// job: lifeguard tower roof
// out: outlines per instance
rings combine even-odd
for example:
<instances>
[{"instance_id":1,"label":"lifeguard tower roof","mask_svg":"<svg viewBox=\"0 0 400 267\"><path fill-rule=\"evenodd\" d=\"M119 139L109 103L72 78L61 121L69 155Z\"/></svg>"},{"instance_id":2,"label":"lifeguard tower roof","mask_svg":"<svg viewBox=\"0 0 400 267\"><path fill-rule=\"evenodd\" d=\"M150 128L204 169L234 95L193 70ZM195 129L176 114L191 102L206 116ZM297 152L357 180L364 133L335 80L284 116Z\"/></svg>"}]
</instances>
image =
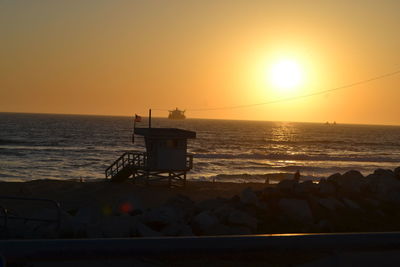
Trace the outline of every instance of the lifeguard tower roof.
<instances>
[{"instance_id":1,"label":"lifeguard tower roof","mask_svg":"<svg viewBox=\"0 0 400 267\"><path fill-rule=\"evenodd\" d=\"M144 137L152 139L191 139L196 138L196 132L185 130L174 128L135 128L135 134L144 136Z\"/></svg>"}]
</instances>

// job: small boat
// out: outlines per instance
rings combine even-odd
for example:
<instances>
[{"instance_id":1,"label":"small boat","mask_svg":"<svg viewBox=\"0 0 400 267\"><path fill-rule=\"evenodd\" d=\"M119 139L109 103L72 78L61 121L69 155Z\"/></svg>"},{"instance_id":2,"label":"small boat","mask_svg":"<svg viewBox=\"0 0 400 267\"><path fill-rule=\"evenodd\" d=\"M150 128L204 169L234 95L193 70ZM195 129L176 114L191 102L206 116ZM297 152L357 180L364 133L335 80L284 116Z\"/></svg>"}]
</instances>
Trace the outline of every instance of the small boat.
<instances>
[{"instance_id":1,"label":"small boat","mask_svg":"<svg viewBox=\"0 0 400 267\"><path fill-rule=\"evenodd\" d=\"M185 110L182 110L184 111L178 109L177 107L175 110L170 110L169 113L168 119L177 120L181 120L186 119L186 117L184 113L185 113Z\"/></svg>"}]
</instances>

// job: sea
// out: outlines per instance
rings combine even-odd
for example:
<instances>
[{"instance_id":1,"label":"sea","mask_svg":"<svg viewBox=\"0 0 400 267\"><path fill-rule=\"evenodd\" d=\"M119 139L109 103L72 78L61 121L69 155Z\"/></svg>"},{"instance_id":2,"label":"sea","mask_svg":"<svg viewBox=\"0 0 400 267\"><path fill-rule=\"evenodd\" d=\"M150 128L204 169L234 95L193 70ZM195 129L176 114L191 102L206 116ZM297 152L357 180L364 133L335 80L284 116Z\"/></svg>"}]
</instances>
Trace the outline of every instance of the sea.
<instances>
[{"instance_id":1,"label":"sea","mask_svg":"<svg viewBox=\"0 0 400 267\"><path fill-rule=\"evenodd\" d=\"M268 176L272 182L291 177L298 169L302 178L316 180L338 172L342 173L355 169L366 175L378 168L391 169L400 166L400 126L389 126L313 123L227 120L191 119L176 121L163 118L152 118L152 127L180 128L195 131L197 138L188 140L188 152L194 156L194 167L188 174L188 179L194 180L230 182L264 182ZM0 181L26 181L38 179L71 179L93 181L104 178L104 170L125 151L145 151L143 138L136 136L134 145L132 141L133 117L116 116L68 115L43 114L0 113ZM144 117L142 123L137 123L137 127L147 127L147 121Z\"/></svg>"}]
</instances>

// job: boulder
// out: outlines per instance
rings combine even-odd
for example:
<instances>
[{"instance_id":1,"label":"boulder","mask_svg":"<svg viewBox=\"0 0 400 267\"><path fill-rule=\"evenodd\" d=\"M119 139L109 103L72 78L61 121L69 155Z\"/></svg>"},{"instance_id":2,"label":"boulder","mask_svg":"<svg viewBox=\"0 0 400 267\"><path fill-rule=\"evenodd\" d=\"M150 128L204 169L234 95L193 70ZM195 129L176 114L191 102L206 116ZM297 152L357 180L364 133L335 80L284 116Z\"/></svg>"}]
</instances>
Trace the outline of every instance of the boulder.
<instances>
[{"instance_id":1,"label":"boulder","mask_svg":"<svg viewBox=\"0 0 400 267\"><path fill-rule=\"evenodd\" d=\"M163 206L159 207L147 210L142 214L138 216L137 216L140 221L147 225L150 225L156 228L162 229L160 228L162 228L166 225L174 223L183 220L183 216L182 212L172 207L168 206Z\"/></svg>"},{"instance_id":2,"label":"boulder","mask_svg":"<svg viewBox=\"0 0 400 267\"><path fill-rule=\"evenodd\" d=\"M309 180L302 182L297 185L294 190L297 193L304 194L308 194L314 192L317 187L318 186L311 181L312 180Z\"/></svg>"},{"instance_id":3,"label":"boulder","mask_svg":"<svg viewBox=\"0 0 400 267\"><path fill-rule=\"evenodd\" d=\"M378 168L380 169L376 169L373 174L380 176L395 176L395 174L392 170L388 169L384 169Z\"/></svg>"},{"instance_id":4,"label":"boulder","mask_svg":"<svg viewBox=\"0 0 400 267\"><path fill-rule=\"evenodd\" d=\"M193 236L193 233L191 227L186 224L179 223L175 223L167 226L163 229L162 228L162 233L166 236Z\"/></svg>"},{"instance_id":5,"label":"boulder","mask_svg":"<svg viewBox=\"0 0 400 267\"><path fill-rule=\"evenodd\" d=\"M125 195L118 198L113 204L111 208L112 210L112 214L115 215L129 215L137 210L141 210L142 209L142 205L138 199L130 194L129 195Z\"/></svg>"},{"instance_id":6,"label":"boulder","mask_svg":"<svg viewBox=\"0 0 400 267\"><path fill-rule=\"evenodd\" d=\"M235 211L235 210L232 206L225 204L221 206L212 211L212 214L217 217L218 217L219 221L227 221L228 219L228 218L233 211Z\"/></svg>"},{"instance_id":7,"label":"boulder","mask_svg":"<svg viewBox=\"0 0 400 267\"><path fill-rule=\"evenodd\" d=\"M335 194L336 192L336 187L333 182L328 181L324 179L321 179L318 185L318 190L321 195L331 196Z\"/></svg>"},{"instance_id":8,"label":"boulder","mask_svg":"<svg viewBox=\"0 0 400 267\"><path fill-rule=\"evenodd\" d=\"M394 169L394 173L397 178L400 179L400 167L398 167Z\"/></svg>"},{"instance_id":9,"label":"boulder","mask_svg":"<svg viewBox=\"0 0 400 267\"><path fill-rule=\"evenodd\" d=\"M231 235L250 235L254 233L251 229L245 226L230 226L229 229Z\"/></svg>"},{"instance_id":10,"label":"boulder","mask_svg":"<svg viewBox=\"0 0 400 267\"><path fill-rule=\"evenodd\" d=\"M99 223L104 237L113 238L121 238L128 237L132 236L132 231L133 233L134 226L133 226L136 222L135 218L126 216L107 216L102 219ZM91 229L91 226L87 227Z\"/></svg>"},{"instance_id":11,"label":"boulder","mask_svg":"<svg viewBox=\"0 0 400 267\"><path fill-rule=\"evenodd\" d=\"M197 210L201 211L212 210L213 210L225 204L226 202L226 200L221 198L216 198L214 199L210 199L204 200L200 202L195 205Z\"/></svg>"},{"instance_id":12,"label":"boulder","mask_svg":"<svg viewBox=\"0 0 400 267\"><path fill-rule=\"evenodd\" d=\"M157 231L155 231L146 225L140 222L141 221L136 221L132 226L132 230L134 235L141 237L154 237L163 236L163 234Z\"/></svg>"},{"instance_id":13,"label":"boulder","mask_svg":"<svg viewBox=\"0 0 400 267\"><path fill-rule=\"evenodd\" d=\"M259 200L256 194L252 189L248 187L241 192L240 199L243 204L250 205L258 206L260 204L259 201Z\"/></svg>"},{"instance_id":14,"label":"boulder","mask_svg":"<svg viewBox=\"0 0 400 267\"><path fill-rule=\"evenodd\" d=\"M168 206L175 208L177 210L181 210L179 211L183 212L185 218L187 219L192 216L195 210L195 202L188 197L183 195L177 195L167 200L165 205Z\"/></svg>"},{"instance_id":15,"label":"boulder","mask_svg":"<svg viewBox=\"0 0 400 267\"><path fill-rule=\"evenodd\" d=\"M89 226L87 226L86 230L86 234L87 238L104 238L103 230L102 227L101 222L99 222L97 223L92 224Z\"/></svg>"},{"instance_id":16,"label":"boulder","mask_svg":"<svg viewBox=\"0 0 400 267\"><path fill-rule=\"evenodd\" d=\"M203 211L195 216L193 219L192 223L193 227L197 229L201 232L206 232L208 228L212 227L214 225L218 224L219 222L218 218L210 213L209 211Z\"/></svg>"},{"instance_id":17,"label":"boulder","mask_svg":"<svg viewBox=\"0 0 400 267\"><path fill-rule=\"evenodd\" d=\"M358 171L354 170L352 170L343 174L338 180L338 184L340 188L340 190L346 193L355 194L359 194L364 188L366 184L366 180L365 180L363 175Z\"/></svg>"},{"instance_id":18,"label":"boulder","mask_svg":"<svg viewBox=\"0 0 400 267\"><path fill-rule=\"evenodd\" d=\"M282 198L284 199L280 199L278 204L280 209L283 213L283 215L295 221L302 222L300 223L308 224L313 222L313 216L310 208L307 201L306 200L296 199Z\"/></svg>"},{"instance_id":19,"label":"boulder","mask_svg":"<svg viewBox=\"0 0 400 267\"><path fill-rule=\"evenodd\" d=\"M293 192L294 188L298 185L298 181L294 180L290 180L286 179L287 180L283 180L278 183L277 188L282 192L289 193Z\"/></svg>"},{"instance_id":20,"label":"boulder","mask_svg":"<svg viewBox=\"0 0 400 267\"><path fill-rule=\"evenodd\" d=\"M321 205L323 207L331 211L335 211L337 208L344 207L343 203L338 200L337 199L332 197L327 197L329 198L322 198L317 200L317 203Z\"/></svg>"},{"instance_id":21,"label":"boulder","mask_svg":"<svg viewBox=\"0 0 400 267\"><path fill-rule=\"evenodd\" d=\"M103 209L99 206L94 204L90 204L79 208L74 217L74 221L77 222L81 222L79 223L86 224L93 223L97 221L105 215L106 215Z\"/></svg>"},{"instance_id":22,"label":"boulder","mask_svg":"<svg viewBox=\"0 0 400 267\"><path fill-rule=\"evenodd\" d=\"M232 233L231 227L221 223L219 223L211 225L205 229L204 230L201 234L208 235L231 235Z\"/></svg>"},{"instance_id":23,"label":"boulder","mask_svg":"<svg viewBox=\"0 0 400 267\"><path fill-rule=\"evenodd\" d=\"M397 193L400 189L400 180L396 178L393 172L387 170L379 169L372 174L367 176L368 186L371 192L375 193L377 198L384 201L390 201L392 193Z\"/></svg>"},{"instance_id":24,"label":"boulder","mask_svg":"<svg viewBox=\"0 0 400 267\"><path fill-rule=\"evenodd\" d=\"M235 210L231 212L227 220L228 224L231 225L241 226L245 226L253 230L256 230L257 228L257 223L258 223L257 219L253 217L248 214L238 210Z\"/></svg>"},{"instance_id":25,"label":"boulder","mask_svg":"<svg viewBox=\"0 0 400 267\"><path fill-rule=\"evenodd\" d=\"M320 232L330 232L334 231L334 227L330 221L326 220L321 220L317 223L317 227Z\"/></svg>"},{"instance_id":26,"label":"boulder","mask_svg":"<svg viewBox=\"0 0 400 267\"><path fill-rule=\"evenodd\" d=\"M361 208L357 203L347 198L343 198L343 202L347 207L351 209L360 210Z\"/></svg>"},{"instance_id":27,"label":"boulder","mask_svg":"<svg viewBox=\"0 0 400 267\"><path fill-rule=\"evenodd\" d=\"M338 184L340 179L342 175L340 173L337 173L330 175L327 179L328 182L331 182L335 184Z\"/></svg>"}]
</instances>

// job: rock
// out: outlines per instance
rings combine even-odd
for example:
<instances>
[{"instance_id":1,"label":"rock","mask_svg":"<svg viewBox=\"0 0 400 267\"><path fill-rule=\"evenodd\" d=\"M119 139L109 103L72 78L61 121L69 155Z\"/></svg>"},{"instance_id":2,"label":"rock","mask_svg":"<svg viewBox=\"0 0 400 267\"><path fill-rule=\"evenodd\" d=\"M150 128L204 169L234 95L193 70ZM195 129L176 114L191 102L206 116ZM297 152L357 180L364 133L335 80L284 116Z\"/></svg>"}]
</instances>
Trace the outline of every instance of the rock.
<instances>
[{"instance_id":1,"label":"rock","mask_svg":"<svg viewBox=\"0 0 400 267\"><path fill-rule=\"evenodd\" d=\"M294 180L289 180L285 179L287 180L283 180L278 183L277 188L281 191L286 193L290 193L293 192L294 188L298 185L298 181Z\"/></svg>"},{"instance_id":2,"label":"rock","mask_svg":"<svg viewBox=\"0 0 400 267\"><path fill-rule=\"evenodd\" d=\"M167 200L165 205L168 206L175 208L175 210L180 210L184 215L185 219L187 219L192 216L195 210L195 203L189 197L182 195L177 195Z\"/></svg>"},{"instance_id":3,"label":"rock","mask_svg":"<svg viewBox=\"0 0 400 267\"><path fill-rule=\"evenodd\" d=\"M310 180L299 183L297 186L296 185L294 191L301 194L310 193L314 192L314 191L317 187L317 185L315 184Z\"/></svg>"},{"instance_id":4,"label":"rock","mask_svg":"<svg viewBox=\"0 0 400 267\"><path fill-rule=\"evenodd\" d=\"M229 229L230 234L233 235L249 235L253 234L253 231L249 228L245 226L230 226Z\"/></svg>"},{"instance_id":5,"label":"rock","mask_svg":"<svg viewBox=\"0 0 400 267\"><path fill-rule=\"evenodd\" d=\"M102 238L104 237L103 232L102 226L100 222L93 224L86 228L86 232L87 238Z\"/></svg>"},{"instance_id":6,"label":"rock","mask_svg":"<svg viewBox=\"0 0 400 267\"><path fill-rule=\"evenodd\" d=\"M333 182L332 183L338 184L338 182L340 179L342 175L340 173L336 173L331 175L327 178L328 183L329 182Z\"/></svg>"},{"instance_id":7,"label":"rock","mask_svg":"<svg viewBox=\"0 0 400 267\"><path fill-rule=\"evenodd\" d=\"M398 168L395 168L394 173L397 178L400 179L400 167L396 167Z\"/></svg>"},{"instance_id":8,"label":"rock","mask_svg":"<svg viewBox=\"0 0 400 267\"><path fill-rule=\"evenodd\" d=\"M174 223L165 227L162 231L163 234L167 236L193 236L193 233L191 227L185 224L178 223Z\"/></svg>"},{"instance_id":9,"label":"rock","mask_svg":"<svg viewBox=\"0 0 400 267\"><path fill-rule=\"evenodd\" d=\"M363 179L364 177L359 171L355 170L351 170L347 172L342 175L342 177L343 177L347 179Z\"/></svg>"},{"instance_id":10,"label":"rock","mask_svg":"<svg viewBox=\"0 0 400 267\"><path fill-rule=\"evenodd\" d=\"M159 232L155 231L146 225L140 222L141 221L136 221L133 226L132 229L134 234L140 237L154 237L163 236L163 234Z\"/></svg>"},{"instance_id":11,"label":"rock","mask_svg":"<svg viewBox=\"0 0 400 267\"><path fill-rule=\"evenodd\" d=\"M104 217L100 222L101 228L103 232L104 237L113 238L119 238L128 237L132 236L132 232L134 228L133 224L137 222L136 221L133 217L123 216L107 216L109 217ZM89 228L91 227L90 225Z\"/></svg>"},{"instance_id":12,"label":"rock","mask_svg":"<svg viewBox=\"0 0 400 267\"><path fill-rule=\"evenodd\" d=\"M259 204L259 200L256 194L252 189L248 187L241 192L240 199L243 204L258 206Z\"/></svg>"},{"instance_id":13,"label":"rock","mask_svg":"<svg viewBox=\"0 0 400 267\"><path fill-rule=\"evenodd\" d=\"M218 224L214 224L206 228L202 233L202 234L207 235L228 235L232 234L232 232L231 227L221 223L216 223Z\"/></svg>"},{"instance_id":14,"label":"rock","mask_svg":"<svg viewBox=\"0 0 400 267\"><path fill-rule=\"evenodd\" d=\"M328 197L330 198L322 198L317 200L318 204L319 204L323 207L331 211L335 211L336 209L345 206L340 201L332 197Z\"/></svg>"},{"instance_id":15,"label":"rock","mask_svg":"<svg viewBox=\"0 0 400 267\"><path fill-rule=\"evenodd\" d=\"M363 175L359 172L354 170L351 170L342 175L342 179L340 179L340 186L345 192L353 194L357 194L361 192L362 191L366 184L366 180L365 180Z\"/></svg>"},{"instance_id":16,"label":"rock","mask_svg":"<svg viewBox=\"0 0 400 267\"><path fill-rule=\"evenodd\" d=\"M358 210L362 208L355 202L347 198L343 198L343 201L345 205L349 208L353 209L357 209Z\"/></svg>"},{"instance_id":17,"label":"rock","mask_svg":"<svg viewBox=\"0 0 400 267\"><path fill-rule=\"evenodd\" d=\"M219 221L217 217L209 213L211 212L207 211L203 211L195 216L192 223L193 227L197 229L202 232L206 232L208 228L219 223Z\"/></svg>"},{"instance_id":18,"label":"rock","mask_svg":"<svg viewBox=\"0 0 400 267\"><path fill-rule=\"evenodd\" d=\"M226 202L226 200L219 198L215 198L217 199L210 199L204 200L196 204L196 209L201 211L212 210L213 210L225 204Z\"/></svg>"},{"instance_id":19,"label":"rock","mask_svg":"<svg viewBox=\"0 0 400 267\"><path fill-rule=\"evenodd\" d=\"M256 230L258 221L253 217L241 211L235 210L230 213L230 214L227 221L229 225L244 226L245 226L253 230Z\"/></svg>"},{"instance_id":20,"label":"rock","mask_svg":"<svg viewBox=\"0 0 400 267\"><path fill-rule=\"evenodd\" d=\"M18 238L16 239L23 238L29 238L29 231L31 230L27 229L27 228L24 221L22 220L14 220L10 221L9 219L7 226L7 233L3 234L5 239L10 238Z\"/></svg>"},{"instance_id":21,"label":"rock","mask_svg":"<svg viewBox=\"0 0 400 267\"><path fill-rule=\"evenodd\" d=\"M87 205L80 208L79 208L74 217L75 218L75 222L79 222L85 224L95 223L97 221L104 216L103 210L99 206L95 205L91 204L93 205Z\"/></svg>"},{"instance_id":22,"label":"rock","mask_svg":"<svg viewBox=\"0 0 400 267\"><path fill-rule=\"evenodd\" d=\"M395 176L395 173L389 169L376 169L373 174L380 176Z\"/></svg>"},{"instance_id":23,"label":"rock","mask_svg":"<svg viewBox=\"0 0 400 267\"><path fill-rule=\"evenodd\" d=\"M330 232L334 231L334 227L331 222L330 222L327 220L322 220L318 222L317 226L319 231L322 232Z\"/></svg>"},{"instance_id":24,"label":"rock","mask_svg":"<svg viewBox=\"0 0 400 267\"><path fill-rule=\"evenodd\" d=\"M366 179L368 182L368 186L371 192L376 194L376 197L380 200L386 201L390 201L392 193L397 193L400 189L400 180L396 178L393 172L387 170L377 169L372 175L368 175Z\"/></svg>"},{"instance_id":25,"label":"rock","mask_svg":"<svg viewBox=\"0 0 400 267\"><path fill-rule=\"evenodd\" d=\"M313 218L312 213L307 201L299 199L293 199L283 198L278 203L279 207L283 213L285 215L291 219L305 224L308 224L313 222Z\"/></svg>"},{"instance_id":26,"label":"rock","mask_svg":"<svg viewBox=\"0 0 400 267\"><path fill-rule=\"evenodd\" d=\"M369 205L375 208L378 207L379 207L380 203L378 200L371 198L364 198L364 201Z\"/></svg>"},{"instance_id":27,"label":"rock","mask_svg":"<svg viewBox=\"0 0 400 267\"><path fill-rule=\"evenodd\" d=\"M66 238L70 238L74 237L74 222L73 224L74 219L75 218L68 213L62 210L61 213L60 231L59 234L60 236Z\"/></svg>"},{"instance_id":28,"label":"rock","mask_svg":"<svg viewBox=\"0 0 400 267\"><path fill-rule=\"evenodd\" d=\"M320 194L328 196L331 196L335 194L336 192L336 186L331 182L324 179L321 179L318 185L318 189Z\"/></svg>"},{"instance_id":29,"label":"rock","mask_svg":"<svg viewBox=\"0 0 400 267\"><path fill-rule=\"evenodd\" d=\"M179 211L172 207L168 206L161 206L163 207L154 208L146 211L142 214L138 216L139 220L145 224L153 227L158 228L161 230L165 225L172 224L176 222L181 221L183 220L183 216L182 212Z\"/></svg>"},{"instance_id":30,"label":"rock","mask_svg":"<svg viewBox=\"0 0 400 267\"><path fill-rule=\"evenodd\" d=\"M178 235L181 236L194 236L194 234L191 227L189 225L183 224L183 226L182 224L179 232Z\"/></svg>"},{"instance_id":31,"label":"rock","mask_svg":"<svg viewBox=\"0 0 400 267\"><path fill-rule=\"evenodd\" d=\"M225 204L215 209L212 213L214 215L218 217L219 221L224 221L228 220L228 218L233 211L235 211L235 209L229 205Z\"/></svg>"},{"instance_id":32,"label":"rock","mask_svg":"<svg viewBox=\"0 0 400 267\"><path fill-rule=\"evenodd\" d=\"M343 192L341 193L352 194L358 194L365 188L366 182L363 175L358 171L354 170L352 170L347 172L340 176L336 174L333 175L328 178L328 181L332 181L336 183L339 187L339 190Z\"/></svg>"},{"instance_id":33,"label":"rock","mask_svg":"<svg viewBox=\"0 0 400 267\"><path fill-rule=\"evenodd\" d=\"M112 208L112 215L129 215L137 210L141 210L142 206L139 200L135 197L129 194L130 195L121 196L118 200L113 203Z\"/></svg>"}]
</instances>

